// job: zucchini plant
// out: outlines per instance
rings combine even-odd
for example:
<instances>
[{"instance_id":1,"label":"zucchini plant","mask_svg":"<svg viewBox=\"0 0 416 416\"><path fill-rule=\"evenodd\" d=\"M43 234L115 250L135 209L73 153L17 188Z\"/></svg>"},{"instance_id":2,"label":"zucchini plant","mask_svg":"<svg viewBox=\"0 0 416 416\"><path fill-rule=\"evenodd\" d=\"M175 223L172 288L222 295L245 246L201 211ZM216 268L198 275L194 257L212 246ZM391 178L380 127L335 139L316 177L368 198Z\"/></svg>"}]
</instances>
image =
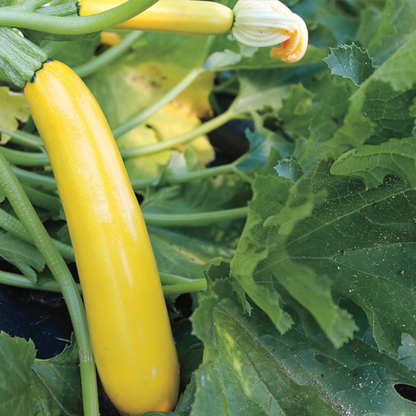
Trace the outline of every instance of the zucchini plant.
<instances>
[{"instance_id":1,"label":"zucchini plant","mask_svg":"<svg viewBox=\"0 0 416 416\"><path fill-rule=\"evenodd\" d=\"M336 414L413 415L415 402L414 231L414 56L415 4L410 0L361 1L287 0L163 0L52 2L28 0L4 3L0 11L0 134L0 305L0 414L95 416L158 414L201 416ZM67 334L54 335L46 328L63 298L72 325ZM33 310L23 319L27 304L42 308L39 317ZM45 339L58 346L54 353L42 349ZM13 313L5 311L14 302Z\"/></svg>"}]
</instances>

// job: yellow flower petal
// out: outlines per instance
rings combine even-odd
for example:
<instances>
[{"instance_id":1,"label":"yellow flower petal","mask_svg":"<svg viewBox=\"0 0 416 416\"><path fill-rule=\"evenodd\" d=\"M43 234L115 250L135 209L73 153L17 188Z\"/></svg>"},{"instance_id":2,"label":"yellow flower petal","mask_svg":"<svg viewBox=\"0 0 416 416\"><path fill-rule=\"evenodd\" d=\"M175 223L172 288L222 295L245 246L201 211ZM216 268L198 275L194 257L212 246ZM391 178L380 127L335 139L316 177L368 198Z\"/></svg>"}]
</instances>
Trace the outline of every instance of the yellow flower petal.
<instances>
[{"instance_id":1,"label":"yellow flower petal","mask_svg":"<svg viewBox=\"0 0 416 416\"><path fill-rule=\"evenodd\" d=\"M299 61L304 55L307 49L308 43L308 31L305 23L302 18L295 14L292 16L297 20L298 24L298 30L292 34L290 38L282 43L280 48L273 48L270 54L272 58L280 59L285 62L291 63Z\"/></svg>"},{"instance_id":2,"label":"yellow flower petal","mask_svg":"<svg viewBox=\"0 0 416 416\"><path fill-rule=\"evenodd\" d=\"M297 15L292 13L290 9L278 0L239 0L234 9L235 21L231 31L234 38L240 43L247 46L258 47L273 46L281 43L281 48L272 49L271 56L282 60L286 62L295 62L303 57L306 51L308 42L308 32L305 22Z\"/></svg>"}]
</instances>

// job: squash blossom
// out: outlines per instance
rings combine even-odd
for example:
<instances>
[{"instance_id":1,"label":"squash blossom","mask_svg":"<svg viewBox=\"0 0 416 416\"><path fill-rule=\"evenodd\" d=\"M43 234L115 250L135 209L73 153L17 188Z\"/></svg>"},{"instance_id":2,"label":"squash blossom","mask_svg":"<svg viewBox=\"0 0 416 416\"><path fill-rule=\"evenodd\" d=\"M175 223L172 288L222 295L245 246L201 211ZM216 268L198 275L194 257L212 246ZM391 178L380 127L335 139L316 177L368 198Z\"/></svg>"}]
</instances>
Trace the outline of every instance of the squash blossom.
<instances>
[{"instance_id":1,"label":"squash blossom","mask_svg":"<svg viewBox=\"0 0 416 416\"><path fill-rule=\"evenodd\" d=\"M296 62L302 58L306 51L308 43L308 33L306 25L302 18L295 14L286 6L278 0L239 0L233 10L235 20L231 31L234 38L240 43L247 46L260 47L270 46L281 44L281 48L273 48L270 54L272 58L280 59L285 62L291 63Z\"/></svg>"}]
</instances>

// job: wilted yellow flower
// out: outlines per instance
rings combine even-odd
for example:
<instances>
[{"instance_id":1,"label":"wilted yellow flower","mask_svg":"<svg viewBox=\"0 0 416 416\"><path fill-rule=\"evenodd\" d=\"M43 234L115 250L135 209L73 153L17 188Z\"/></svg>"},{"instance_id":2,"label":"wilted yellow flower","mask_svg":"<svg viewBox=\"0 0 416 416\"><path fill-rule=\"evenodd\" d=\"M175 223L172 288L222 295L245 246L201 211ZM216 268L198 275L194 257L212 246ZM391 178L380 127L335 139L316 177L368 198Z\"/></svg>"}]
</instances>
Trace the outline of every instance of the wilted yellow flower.
<instances>
[{"instance_id":1,"label":"wilted yellow flower","mask_svg":"<svg viewBox=\"0 0 416 416\"><path fill-rule=\"evenodd\" d=\"M234 9L235 21L232 30L233 37L240 43L247 46L260 47L270 46L281 44L281 47L272 49L271 53L271 57L290 63L300 60L304 55L306 51L308 43L308 33L306 25L302 18L295 14L286 6L278 0L239 0Z\"/></svg>"}]
</instances>

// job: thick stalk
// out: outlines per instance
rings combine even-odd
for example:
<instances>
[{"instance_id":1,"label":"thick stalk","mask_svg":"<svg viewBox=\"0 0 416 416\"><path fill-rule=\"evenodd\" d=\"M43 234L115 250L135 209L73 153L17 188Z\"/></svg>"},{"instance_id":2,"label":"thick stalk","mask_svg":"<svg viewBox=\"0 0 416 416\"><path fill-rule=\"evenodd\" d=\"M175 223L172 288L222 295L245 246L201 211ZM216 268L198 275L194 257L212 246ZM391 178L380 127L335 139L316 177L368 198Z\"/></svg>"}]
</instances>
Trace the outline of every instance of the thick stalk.
<instances>
[{"instance_id":1,"label":"thick stalk","mask_svg":"<svg viewBox=\"0 0 416 416\"><path fill-rule=\"evenodd\" d=\"M36 11L39 8L43 6L47 3L48 3L48 0L27 0L22 7L24 7L25 10L32 12Z\"/></svg>"},{"instance_id":2,"label":"thick stalk","mask_svg":"<svg viewBox=\"0 0 416 416\"><path fill-rule=\"evenodd\" d=\"M11 168L17 177L24 182L34 186L41 186L47 190L54 191L58 190L57 189L56 181L53 177L39 174L34 172L19 168L19 167L12 165Z\"/></svg>"},{"instance_id":3,"label":"thick stalk","mask_svg":"<svg viewBox=\"0 0 416 416\"><path fill-rule=\"evenodd\" d=\"M98 403L96 373L89 336L85 312L81 297L70 272L64 260L58 251L29 201L18 180L0 151L0 184L15 212L23 224L31 238L41 253L60 287L68 308L79 347L80 364L84 410L85 416L99 416Z\"/></svg>"},{"instance_id":4,"label":"thick stalk","mask_svg":"<svg viewBox=\"0 0 416 416\"><path fill-rule=\"evenodd\" d=\"M10 163L22 166L40 166L49 165L50 163L49 159L46 153L25 152L7 148L0 145L0 152L6 159Z\"/></svg>"},{"instance_id":5,"label":"thick stalk","mask_svg":"<svg viewBox=\"0 0 416 416\"><path fill-rule=\"evenodd\" d=\"M226 210L207 212L200 213L178 214L177 215L173 214L166 215L160 214L149 214L143 213L143 217L145 218L146 224L150 225L169 226L201 226L221 221L225 221L246 218L248 213L248 207L244 207L242 208L230 209Z\"/></svg>"},{"instance_id":6,"label":"thick stalk","mask_svg":"<svg viewBox=\"0 0 416 416\"><path fill-rule=\"evenodd\" d=\"M115 26L129 19L145 10L155 3L157 0L131 0L105 12L89 16L77 17L60 17L50 16L38 13L23 11L18 5L5 8L0 8L0 26L4 26L35 30L48 33L68 35L78 35L98 32Z\"/></svg>"},{"instance_id":7,"label":"thick stalk","mask_svg":"<svg viewBox=\"0 0 416 416\"><path fill-rule=\"evenodd\" d=\"M28 198L33 205L47 210L59 212L62 208L62 204L59 198L45 193L37 190L22 183L22 187L28 197Z\"/></svg>"},{"instance_id":8,"label":"thick stalk","mask_svg":"<svg viewBox=\"0 0 416 416\"><path fill-rule=\"evenodd\" d=\"M202 291L207 289L207 283L205 279L199 279L192 282L172 285L163 287L163 291L165 296L174 295L180 295L186 293L190 293Z\"/></svg>"},{"instance_id":9,"label":"thick stalk","mask_svg":"<svg viewBox=\"0 0 416 416\"><path fill-rule=\"evenodd\" d=\"M17 144L33 148L39 150L40 147L44 145L40 137L31 134L20 130L11 131L4 128L0 127L0 132L11 136L11 141Z\"/></svg>"},{"instance_id":10,"label":"thick stalk","mask_svg":"<svg viewBox=\"0 0 416 416\"><path fill-rule=\"evenodd\" d=\"M131 45L142 35L142 32L132 32L116 45L112 47L97 57L73 69L81 78L88 76L104 67L117 59L123 55L126 51L130 49Z\"/></svg>"}]
</instances>

